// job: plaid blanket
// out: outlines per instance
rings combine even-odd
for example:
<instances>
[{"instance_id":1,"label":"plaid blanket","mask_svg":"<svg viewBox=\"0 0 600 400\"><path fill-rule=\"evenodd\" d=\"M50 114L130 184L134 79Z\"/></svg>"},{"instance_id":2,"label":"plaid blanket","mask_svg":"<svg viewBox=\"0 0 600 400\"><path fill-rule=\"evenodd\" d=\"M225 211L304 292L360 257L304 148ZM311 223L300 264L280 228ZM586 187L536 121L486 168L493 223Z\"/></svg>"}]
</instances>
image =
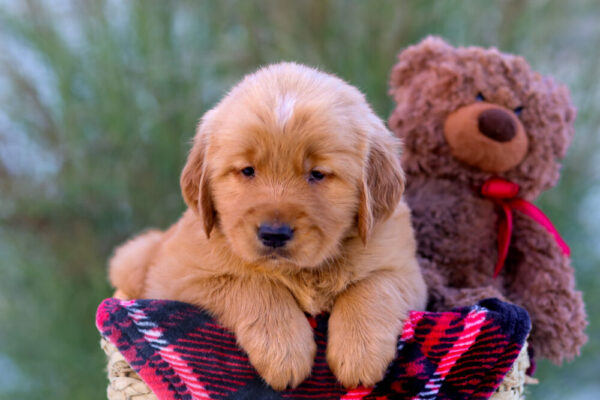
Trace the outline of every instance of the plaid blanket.
<instances>
[{"instance_id":1,"label":"plaid blanket","mask_svg":"<svg viewBox=\"0 0 600 400\"><path fill-rule=\"evenodd\" d=\"M313 327L318 349L312 375L297 388L279 392L274 391L261 380L249 362L247 356L237 345L233 334L221 327L205 312L191 305L179 302L159 300L141 300L125 301L114 299L105 299L97 310L96 323L102 335L109 339L161 400L224 399L344 399L348 400L423 399L486 399L493 393L517 357L530 329L529 315L522 308L493 299L485 300L474 306L441 313L425 312L411 312L399 339L397 356L388 369L385 379L374 387L346 390L337 383L325 360L328 315L308 317Z\"/></svg>"}]
</instances>

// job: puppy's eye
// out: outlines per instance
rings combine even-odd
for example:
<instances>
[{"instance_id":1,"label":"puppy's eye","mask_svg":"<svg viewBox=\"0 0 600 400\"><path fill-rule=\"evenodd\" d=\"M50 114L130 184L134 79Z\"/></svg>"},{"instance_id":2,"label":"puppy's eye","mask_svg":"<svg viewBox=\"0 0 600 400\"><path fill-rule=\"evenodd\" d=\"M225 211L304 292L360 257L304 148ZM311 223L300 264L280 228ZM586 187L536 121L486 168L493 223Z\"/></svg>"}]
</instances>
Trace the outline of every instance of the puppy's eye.
<instances>
[{"instance_id":1,"label":"puppy's eye","mask_svg":"<svg viewBox=\"0 0 600 400\"><path fill-rule=\"evenodd\" d=\"M255 171L253 167L250 166L243 168L241 171L242 174L247 177L254 177L255 173Z\"/></svg>"},{"instance_id":2,"label":"puppy's eye","mask_svg":"<svg viewBox=\"0 0 600 400\"><path fill-rule=\"evenodd\" d=\"M524 108L523 106L518 106L520 107L517 107L513 110L516 115L519 116L520 116Z\"/></svg>"},{"instance_id":3,"label":"puppy's eye","mask_svg":"<svg viewBox=\"0 0 600 400\"><path fill-rule=\"evenodd\" d=\"M315 182L323 180L325 178L325 174L317 170L311 170L309 176L309 182Z\"/></svg>"},{"instance_id":4,"label":"puppy's eye","mask_svg":"<svg viewBox=\"0 0 600 400\"><path fill-rule=\"evenodd\" d=\"M475 100L479 102L485 101L485 98L481 92L480 92L476 95Z\"/></svg>"}]
</instances>

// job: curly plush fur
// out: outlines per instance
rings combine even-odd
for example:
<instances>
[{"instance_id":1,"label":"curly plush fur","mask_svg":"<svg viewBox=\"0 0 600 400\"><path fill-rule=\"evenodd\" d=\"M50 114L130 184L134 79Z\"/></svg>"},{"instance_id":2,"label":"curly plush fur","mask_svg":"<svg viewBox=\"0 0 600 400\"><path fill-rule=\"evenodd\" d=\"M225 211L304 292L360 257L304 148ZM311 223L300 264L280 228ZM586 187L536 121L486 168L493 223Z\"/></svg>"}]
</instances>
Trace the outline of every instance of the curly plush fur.
<instances>
[{"instance_id":1,"label":"curly plush fur","mask_svg":"<svg viewBox=\"0 0 600 400\"><path fill-rule=\"evenodd\" d=\"M476 303L480 299L492 296L511 301L526 308L531 315L533 326L530 342L537 354L558 363L576 356L587 339L584 330L587 323L581 293L575 290L573 271L569 258L563 254L552 236L536 222L519 212L514 212L514 230L507 260L500 276L494 280L493 273L498 254L497 248L498 212L492 201L479 195L478 189L490 176L499 176L520 185L519 197L532 201L543 191L553 186L559 178L559 161L565 154L572 137L575 114L567 88L531 70L524 58L477 47L455 48L438 38L431 37L401 52L391 75L391 94L397 104L389 120L390 127L404 142L403 166L407 175L406 200L412 209L420 260L430 291L430 309L437 310ZM449 115L482 99L509 114L525 130L528 142L526 151L519 164L503 172L487 172L456 159L453 155L444 133L444 123ZM522 107L520 115L511 112Z\"/></svg>"}]
</instances>

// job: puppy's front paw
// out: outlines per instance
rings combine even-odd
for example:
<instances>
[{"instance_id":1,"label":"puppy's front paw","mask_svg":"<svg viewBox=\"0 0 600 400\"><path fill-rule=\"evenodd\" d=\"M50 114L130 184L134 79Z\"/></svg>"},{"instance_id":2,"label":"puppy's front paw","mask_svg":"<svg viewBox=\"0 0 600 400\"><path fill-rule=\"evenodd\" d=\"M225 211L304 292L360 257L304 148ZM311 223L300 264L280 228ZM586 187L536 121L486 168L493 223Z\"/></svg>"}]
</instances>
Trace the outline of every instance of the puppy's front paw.
<instances>
[{"instance_id":1,"label":"puppy's front paw","mask_svg":"<svg viewBox=\"0 0 600 400\"><path fill-rule=\"evenodd\" d=\"M279 324L272 326L264 325L263 329L253 328L242 334L238 334L238 340L248 354L251 363L263 379L275 390L283 390L289 387L296 387L310 375L316 351L316 347L312 329L306 318L302 314L297 321L283 321Z\"/></svg>"},{"instance_id":2,"label":"puppy's front paw","mask_svg":"<svg viewBox=\"0 0 600 400\"><path fill-rule=\"evenodd\" d=\"M354 388L360 385L371 387L383 379L388 366L395 357L397 344L397 334L393 332L383 332L381 328L377 328L360 322L344 321L332 314L329 323L329 334L327 352L327 359L329 366L341 384L347 388Z\"/></svg>"}]
</instances>

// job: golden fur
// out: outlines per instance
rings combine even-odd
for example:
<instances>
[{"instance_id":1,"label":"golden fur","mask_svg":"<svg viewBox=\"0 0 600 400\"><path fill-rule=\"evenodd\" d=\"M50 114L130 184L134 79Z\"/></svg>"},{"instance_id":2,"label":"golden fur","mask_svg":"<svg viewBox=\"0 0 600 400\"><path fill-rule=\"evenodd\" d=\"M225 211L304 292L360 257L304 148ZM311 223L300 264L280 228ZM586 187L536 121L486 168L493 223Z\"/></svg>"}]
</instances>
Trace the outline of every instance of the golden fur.
<instances>
[{"instance_id":1,"label":"golden fur","mask_svg":"<svg viewBox=\"0 0 600 400\"><path fill-rule=\"evenodd\" d=\"M304 313L331 312L327 353L328 363L343 386L372 385L382 379L387 366L395 354L397 336L408 310L425 308L426 289L415 258L415 246L408 208L400 198L405 184L398 158L398 143L374 114L359 91L336 77L296 64L284 63L266 67L246 77L212 110L203 117L181 177L182 194L189 208L178 222L165 232L149 231L119 247L110 263L110 279L122 296L179 300L195 304L211 312L222 324L234 332L259 374L276 390L298 385L310 374L315 353L313 333ZM294 228L294 237L285 247L269 249L257 239L257 227L266 220L287 223ZM308 179L314 169L326 176L320 182ZM249 165L256 171L252 178L240 172Z\"/></svg>"}]
</instances>

